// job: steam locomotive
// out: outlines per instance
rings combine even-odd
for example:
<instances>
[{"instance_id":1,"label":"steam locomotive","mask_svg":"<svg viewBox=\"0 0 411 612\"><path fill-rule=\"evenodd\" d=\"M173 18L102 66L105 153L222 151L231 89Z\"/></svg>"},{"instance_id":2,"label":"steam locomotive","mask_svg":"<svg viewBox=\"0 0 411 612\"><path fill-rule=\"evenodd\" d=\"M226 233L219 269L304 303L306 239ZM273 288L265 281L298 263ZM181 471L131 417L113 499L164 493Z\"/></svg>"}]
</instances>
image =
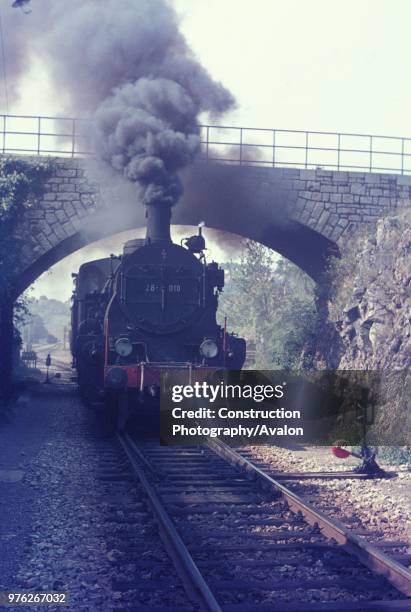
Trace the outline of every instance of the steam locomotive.
<instances>
[{"instance_id":1,"label":"steam locomotive","mask_svg":"<svg viewBox=\"0 0 411 612\"><path fill-rule=\"evenodd\" d=\"M79 390L84 403L96 403L103 399L110 412L116 414L120 428L143 407L158 402L161 373L172 369L182 375L182 384L189 384L194 373L196 380L203 379L211 372L221 368L241 369L246 358L246 341L218 325L216 319L218 296L224 286L224 272L215 262L207 263L204 252L205 241L200 227L199 233L184 240L181 245L173 243L170 236L171 208L164 206L148 206L146 213L147 227L145 240L131 240L125 244L123 254L85 263L74 276L75 282L72 306L72 326L71 347L74 366L77 370Z\"/></svg>"}]
</instances>

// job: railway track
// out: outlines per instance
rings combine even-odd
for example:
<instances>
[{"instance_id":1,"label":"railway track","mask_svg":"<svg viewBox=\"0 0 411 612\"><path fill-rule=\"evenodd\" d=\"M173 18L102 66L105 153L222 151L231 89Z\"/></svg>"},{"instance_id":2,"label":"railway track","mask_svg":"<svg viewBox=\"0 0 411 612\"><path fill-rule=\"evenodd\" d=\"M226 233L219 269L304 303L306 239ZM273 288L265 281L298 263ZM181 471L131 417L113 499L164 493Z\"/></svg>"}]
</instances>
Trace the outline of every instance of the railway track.
<instances>
[{"instance_id":1,"label":"railway track","mask_svg":"<svg viewBox=\"0 0 411 612\"><path fill-rule=\"evenodd\" d=\"M250 460L273 478L279 481L319 510L332 517L335 516L346 527L354 531L357 535L361 535L371 543L378 547L391 541L391 547L387 547L390 557L406 566L411 566L411 558L407 527L407 518L400 515L395 515L395 509L391 521L373 521L370 525L369 518L373 515L370 504L367 508L361 502L361 496L358 500L355 494L363 490L369 500L380 491L384 490L388 498L392 491L390 479L399 476L398 472L390 471L385 471L385 478L377 478L350 470L342 471L309 471L290 472L287 465L274 459L270 453L266 453L261 447L245 447L241 449L241 454ZM359 485L358 481L368 481L368 485ZM387 482L387 488L378 487L374 485L382 485ZM401 498L397 502L397 506L401 509ZM407 548L407 553L400 552L402 548ZM388 508L383 518L388 515ZM352 488L355 480L356 487Z\"/></svg>"},{"instance_id":2,"label":"railway track","mask_svg":"<svg viewBox=\"0 0 411 612\"><path fill-rule=\"evenodd\" d=\"M197 609L230 612L312 612L389 611L411 609L411 574L404 566L386 555L386 551L401 553L405 544L400 542L380 542L377 548L335 520L324 515L235 450L218 441L211 441L207 447L160 447L157 442L139 442L122 433L118 440L143 491L159 529L160 536L187 593L187 603Z\"/></svg>"},{"instance_id":3,"label":"railway track","mask_svg":"<svg viewBox=\"0 0 411 612\"><path fill-rule=\"evenodd\" d=\"M98 436L94 433L87 434L95 449L98 468L95 472L96 481L95 492L100 500L96 525L98 536L104 544L106 561L110 568L104 575L112 598L106 600L103 608L92 606L92 599L84 609L137 610L141 612L152 612L167 610L167 612L190 612L196 609L187 598L186 590L159 536L156 522L157 518L148 508L144 500L146 489L143 481L137 482L130 468L133 464L126 460L122 451L116 441L106 435ZM72 609L83 609L81 600L74 603Z\"/></svg>"}]
</instances>

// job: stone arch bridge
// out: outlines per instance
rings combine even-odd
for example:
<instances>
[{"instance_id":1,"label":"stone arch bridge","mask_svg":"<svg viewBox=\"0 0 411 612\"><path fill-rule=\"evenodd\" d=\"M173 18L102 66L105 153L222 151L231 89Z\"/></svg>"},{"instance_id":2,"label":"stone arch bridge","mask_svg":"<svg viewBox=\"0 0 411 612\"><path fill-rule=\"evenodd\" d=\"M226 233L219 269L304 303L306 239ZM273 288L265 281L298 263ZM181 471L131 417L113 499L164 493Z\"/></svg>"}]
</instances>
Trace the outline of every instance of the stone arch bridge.
<instances>
[{"instance_id":1,"label":"stone arch bridge","mask_svg":"<svg viewBox=\"0 0 411 612\"><path fill-rule=\"evenodd\" d=\"M247 165L240 148L240 165L198 162L183 173L184 196L175 208L172 219L174 224L195 225L204 220L209 227L226 231L258 241L288 258L318 282L322 282L327 259L330 254L338 254L340 246L358 225L373 228L373 222L386 213L411 204L411 175L326 170L321 168L275 167L274 156L271 165ZM14 278L14 295L7 301L1 299L0 316L0 398L8 396L10 389L13 301L40 275L52 265L76 250L101 238L126 230L145 226L144 208L137 202L133 187L118 176L91 159L55 157L51 175L44 182L42 195L20 220L15 234L24 240L20 262ZM7 151L3 132L3 151Z\"/></svg>"},{"instance_id":2,"label":"stone arch bridge","mask_svg":"<svg viewBox=\"0 0 411 612\"><path fill-rule=\"evenodd\" d=\"M229 232L258 241L291 260L316 281L321 281L329 254L338 254L339 247L357 226L369 226L380 217L401 207L411 205L411 177L392 174L332 171L320 169L304 169L225 165L198 163L185 172L183 179L185 190L184 196L174 209L172 223L196 226L202 220L209 227ZM144 209L135 198L133 186L89 160L56 158L51 176L46 179L42 196L20 221L16 233L24 239L20 268L16 274L16 294L20 293L53 264L79 248L106 236L145 225Z\"/></svg>"}]
</instances>

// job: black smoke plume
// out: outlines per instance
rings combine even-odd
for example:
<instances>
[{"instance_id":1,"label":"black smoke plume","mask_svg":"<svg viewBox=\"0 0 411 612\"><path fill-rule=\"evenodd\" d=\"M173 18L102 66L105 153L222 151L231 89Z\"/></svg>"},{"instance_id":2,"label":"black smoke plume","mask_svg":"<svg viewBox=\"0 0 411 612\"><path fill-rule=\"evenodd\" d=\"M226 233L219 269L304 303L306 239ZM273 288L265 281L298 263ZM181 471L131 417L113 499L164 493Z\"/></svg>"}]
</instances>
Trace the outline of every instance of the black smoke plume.
<instances>
[{"instance_id":1,"label":"black smoke plume","mask_svg":"<svg viewBox=\"0 0 411 612\"><path fill-rule=\"evenodd\" d=\"M10 73L15 81L25 73L31 57L40 57L47 66L55 88L67 111L73 114L88 115L94 118L93 138L97 154L139 187L140 198L144 204L175 204L183 190L177 173L193 160L200 147L198 116L203 111L216 115L228 109L235 102L230 94L221 84L214 82L194 56L180 31L176 13L167 0L37 0L31 3L31 12L28 16L10 8L6 16L7 23L13 30L6 38L6 51Z\"/></svg>"}]
</instances>

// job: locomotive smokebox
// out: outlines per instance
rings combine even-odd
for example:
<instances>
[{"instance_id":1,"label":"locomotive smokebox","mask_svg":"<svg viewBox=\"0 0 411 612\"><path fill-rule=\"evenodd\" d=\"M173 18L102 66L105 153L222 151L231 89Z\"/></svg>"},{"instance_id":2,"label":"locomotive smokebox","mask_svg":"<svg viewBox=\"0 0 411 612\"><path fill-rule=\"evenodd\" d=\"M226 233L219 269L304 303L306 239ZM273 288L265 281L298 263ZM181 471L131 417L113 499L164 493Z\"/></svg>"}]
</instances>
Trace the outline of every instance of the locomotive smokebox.
<instances>
[{"instance_id":1,"label":"locomotive smokebox","mask_svg":"<svg viewBox=\"0 0 411 612\"><path fill-rule=\"evenodd\" d=\"M163 204L146 206L146 240L147 244L157 242L165 242L170 243L171 241L170 229L171 221L171 207Z\"/></svg>"}]
</instances>

